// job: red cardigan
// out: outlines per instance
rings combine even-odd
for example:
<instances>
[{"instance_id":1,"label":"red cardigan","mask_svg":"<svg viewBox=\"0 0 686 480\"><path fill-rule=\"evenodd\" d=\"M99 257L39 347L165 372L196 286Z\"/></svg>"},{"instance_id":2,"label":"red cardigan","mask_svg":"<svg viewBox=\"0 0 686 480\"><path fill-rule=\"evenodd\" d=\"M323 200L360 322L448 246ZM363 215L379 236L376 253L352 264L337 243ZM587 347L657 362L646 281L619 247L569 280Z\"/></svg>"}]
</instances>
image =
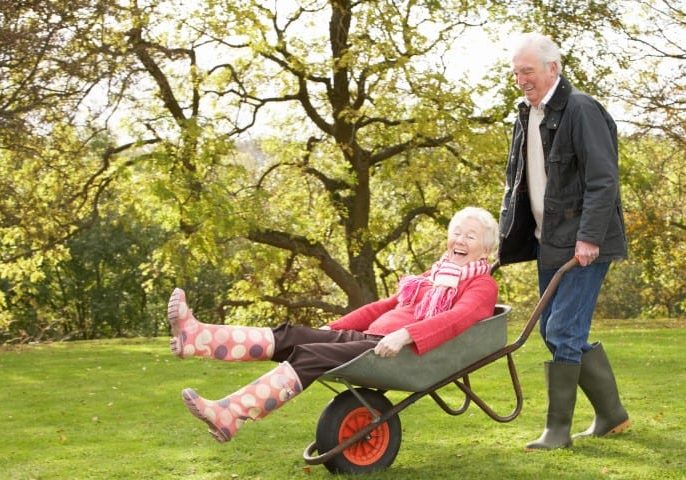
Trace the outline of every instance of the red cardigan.
<instances>
[{"instance_id":1,"label":"red cardigan","mask_svg":"<svg viewBox=\"0 0 686 480\"><path fill-rule=\"evenodd\" d=\"M448 340L462 333L474 324L493 315L497 298L497 284L490 275L481 275L460 281L455 302L451 309L431 317L417 321L413 314L415 305L402 306L398 304L397 295L368 304L347 314L328 325L334 330L353 330L375 335L384 336L403 327L408 331L413 341L415 350L420 355L438 346ZM424 286L417 296L417 304L429 290L431 286Z\"/></svg>"}]
</instances>

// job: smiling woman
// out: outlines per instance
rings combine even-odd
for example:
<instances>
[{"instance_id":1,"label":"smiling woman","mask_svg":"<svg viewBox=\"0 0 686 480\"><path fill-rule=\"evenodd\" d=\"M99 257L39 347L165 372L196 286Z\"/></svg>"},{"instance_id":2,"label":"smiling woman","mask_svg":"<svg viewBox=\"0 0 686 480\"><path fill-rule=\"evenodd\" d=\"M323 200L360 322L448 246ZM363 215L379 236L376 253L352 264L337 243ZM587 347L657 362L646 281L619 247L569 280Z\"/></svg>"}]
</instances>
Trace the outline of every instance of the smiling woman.
<instances>
[{"instance_id":1,"label":"smiling woman","mask_svg":"<svg viewBox=\"0 0 686 480\"><path fill-rule=\"evenodd\" d=\"M448 240L447 253L449 261L458 265L464 265L468 262L486 258L497 250L498 232L493 227L492 217L490 213L480 208L474 207L466 207L455 214L448 227Z\"/></svg>"},{"instance_id":2,"label":"smiling woman","mask_svg":"<svg viewBox=\"0 0 686 480\"><path fill-rule=\"evenodd\" d=\"M231 440L247 419L258 420L282 405L305 389L326 372L369 350L382 357L394 357L406 345L411 345L417 354L422 355L466 331L469 327L493 314L497 297L497 285L489 274L488 257L496 251L498 224L490 213L481 208L467 207L456 214L449 224L447 249L428 272L401 278L397 293L391 297L368 304L319 329L285 323L275 328L263 328L205 324L196 320L188 306L183 289L175 289L168 304L168 317L173 337L171 341L172 353L179 357L201 356L227 361L246 361L269 360L280 362L278 366L244 388L217 401L207 400L190 388L183 390L182 397L190 413L207 424L211 435L220 442Z\"/></svg>"}]
</instances>

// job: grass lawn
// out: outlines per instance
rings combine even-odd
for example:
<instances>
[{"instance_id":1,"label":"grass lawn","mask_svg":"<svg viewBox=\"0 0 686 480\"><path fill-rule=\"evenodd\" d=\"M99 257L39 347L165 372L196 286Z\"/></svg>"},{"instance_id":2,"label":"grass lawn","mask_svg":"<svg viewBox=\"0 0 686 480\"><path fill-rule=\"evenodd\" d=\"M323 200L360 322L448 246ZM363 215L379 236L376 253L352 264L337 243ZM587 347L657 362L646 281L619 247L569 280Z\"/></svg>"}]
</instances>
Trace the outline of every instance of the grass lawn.
<instances>
[{"instance_id":1,"label":"grass lawn","mask_svg":"<svg viewBox=\"0 0 686 480\"><path fill-rule=\"evenodd\" d=\"M246 425L231 443L218 444L207 434L205 426L187 412L180 399L180 389L191 386L210 399L230 393L274 366L269 362L232 364L194 359L179 360L169 355L167 338L113 341L79 342L0 348L0 426L0 479L304 479L333 478L323 466L305 467L301 452L312 441L320 413L333 394L318 383L263 421ZM686 479L686 366L686 324L657 325L645 320L644 324L608 323L595 325L592 338L602 340L612 361L626 408L634 424L627 433L613 438L579 440L571 450L525 454L522 445L540 435L545 417L546 399L542 362L549 358L535 332L515 356L525 397L523 413L510 424L495 423L474 405L462 416L449 417L427 396L401 413L403 440L398 458L390 469L364 478L385 479ZM472 387L502 413L509 412L514 402L504 359L472 375ZM585 429L592 419L592 408L580 392L573 430ZM514 325L509 338L513 339L520 330ZM399 398L404 395L391 391L390 398ZM451 394L458 405L462 398Z\"/></svg>"}]
</instances>

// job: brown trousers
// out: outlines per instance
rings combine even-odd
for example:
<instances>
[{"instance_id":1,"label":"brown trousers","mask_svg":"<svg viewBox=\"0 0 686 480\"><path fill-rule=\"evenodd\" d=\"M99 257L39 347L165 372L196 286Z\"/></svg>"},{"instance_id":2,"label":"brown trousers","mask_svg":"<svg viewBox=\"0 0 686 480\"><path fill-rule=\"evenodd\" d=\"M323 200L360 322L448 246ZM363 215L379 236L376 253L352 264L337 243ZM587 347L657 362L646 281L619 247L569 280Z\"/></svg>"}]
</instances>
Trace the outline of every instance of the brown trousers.
<instances>
[{"instance_id":1,"label":"brown trousers","mask_svg":"<svg viewBox=\"0 0 686 480\"><path fill-rule=\"evenodd\" d=\"M284 323L273 329L275 344L272 360L279 362L288 361L298 375L304 390L324 373L352 359L369 349L373 349L382 337L354 331L321 330L302 326L290 325Z\"/></svg>"}]
</instances>

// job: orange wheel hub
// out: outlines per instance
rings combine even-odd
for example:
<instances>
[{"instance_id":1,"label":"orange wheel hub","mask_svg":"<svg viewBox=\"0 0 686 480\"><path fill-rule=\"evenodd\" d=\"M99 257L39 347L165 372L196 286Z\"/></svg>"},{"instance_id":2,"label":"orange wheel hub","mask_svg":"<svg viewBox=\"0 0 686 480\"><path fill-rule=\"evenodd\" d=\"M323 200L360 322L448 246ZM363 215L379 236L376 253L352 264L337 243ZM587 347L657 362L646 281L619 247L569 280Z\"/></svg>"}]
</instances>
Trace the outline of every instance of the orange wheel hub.
<instances>
[{"instance_id":1,"label":"orange wheel hub","mask_svg":"<svg viewBox=\"0 0 686 480\"><path fill-rule=\"evenodd\" d=\"M342 453L350 462L361 466L374 464L383 456L388 447L390 439L390 431L386 422L373 430L364 438L347 448ZM340 426L338 438L340 443L344 441L371 423L373 419L372 415L368 409L364 407L360 407L353 410L345 417Z\"/></svg>"}]
</instances>

